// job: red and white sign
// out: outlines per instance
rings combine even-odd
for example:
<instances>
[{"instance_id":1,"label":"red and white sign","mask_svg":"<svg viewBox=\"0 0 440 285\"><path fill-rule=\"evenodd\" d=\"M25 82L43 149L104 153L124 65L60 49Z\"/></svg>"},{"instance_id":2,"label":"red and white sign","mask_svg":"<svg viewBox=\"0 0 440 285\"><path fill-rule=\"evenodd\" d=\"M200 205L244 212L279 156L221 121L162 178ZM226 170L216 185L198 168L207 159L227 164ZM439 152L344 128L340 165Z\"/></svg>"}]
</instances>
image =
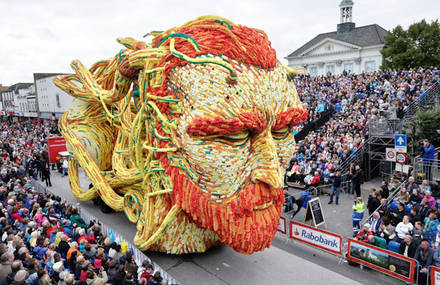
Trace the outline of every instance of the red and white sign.
<instances>
[{"instance_id":1,"label":"red and white sign","mask_svg":"<svg viewBox=\"0 0 440 285\"><path fill-rule=\"evenodd\" d=\"M278 228L277 230L282 233L285 234L286 234L286 230L287 226L286 222L286 218L281 216L279 222Z\"/></svg>"},{"instance_id":2,"label":"red and white sign","mask_svg":"<svg viewBox=\"0 0 440 285\"><path fill-rule=\"evenodd\" d=\"M430 284L433 285L440 285L440 268L436 267L431 267L430 270Z\"/></svg>"},{"instance_id":3,"label":"red and white sign","mask_svg":"<svg viewBox=\"0 0 440 285\"><path fill-rule=\"evenodd\" d=\"M389 161L395 162L396 160L396 152L394 148L386 148L386 160Z\"/></svg>"},{"instance_id":4,"label":"red and white sign","mask_svg":"<svg viewBox=\"0 0 440 285\"><path fill-rule=\"evenodd\" d=\"M321 249L328 252L339 255L343 254L342 253L342 236L320 229L293 221L290 221L290 238L307 244Z\"/></svg>"},{"instance_id":5,"label":"red and white sign","mask_svg":"<svg viewBox=\"0 0 440 285\"><path fill-rule=\"evenodd\" d=\"M398 152L396 154L396 162L403 165L404 164L405 164L407 160L407 156L406 153Z\"/></svg>"},{"instance_id":6,"label":"red and white sign","mask_svg":"<svg viewBox=\"0 0 440 285\"><path fill-rule=\"evenodd\" d=\"M64 138L65 137L50 137L52 138L48 138L49 159L49 162L52 163L56 163L57 159L56 159L59 155L58 153L60 152L67 151L66 142Z\"/></svg>"}]
</instances>

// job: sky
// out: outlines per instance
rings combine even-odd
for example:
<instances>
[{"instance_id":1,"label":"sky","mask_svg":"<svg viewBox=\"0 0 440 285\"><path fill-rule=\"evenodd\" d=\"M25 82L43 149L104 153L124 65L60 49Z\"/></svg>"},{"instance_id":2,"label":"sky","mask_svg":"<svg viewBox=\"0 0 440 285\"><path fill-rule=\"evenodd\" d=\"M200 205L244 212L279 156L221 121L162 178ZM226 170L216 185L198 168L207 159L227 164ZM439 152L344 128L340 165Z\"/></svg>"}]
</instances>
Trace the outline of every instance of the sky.
<instances>
[{"instance_id":1,"label":"sky","mask_svg":"<svg viewBox=\"0 0 440 285\"><path fill-rule=\"evenodd\" d=\"M74 59L79 59L88 67L95 61L112 57L123 47L116 42L116 37L132 37L141 41L146 33L155 30L165 30L180 25L201 15L215 15L224 17L235 23L264 30L268 35L280 61L286 64L285 57L320 33L335 31L339 20L339 0L219 0L214 1L204 0L185 1L171 0L57 0L0 0L0 84L6 86L20 82L33 82L33 73L71 73L70 62ZM389 31L399 24L406 28L413 23L425 19L430 21L438 18L438 0L415 1L411 0L354 0L353 19L357 27L376 23Z\"/></svg>"}]
</instances>

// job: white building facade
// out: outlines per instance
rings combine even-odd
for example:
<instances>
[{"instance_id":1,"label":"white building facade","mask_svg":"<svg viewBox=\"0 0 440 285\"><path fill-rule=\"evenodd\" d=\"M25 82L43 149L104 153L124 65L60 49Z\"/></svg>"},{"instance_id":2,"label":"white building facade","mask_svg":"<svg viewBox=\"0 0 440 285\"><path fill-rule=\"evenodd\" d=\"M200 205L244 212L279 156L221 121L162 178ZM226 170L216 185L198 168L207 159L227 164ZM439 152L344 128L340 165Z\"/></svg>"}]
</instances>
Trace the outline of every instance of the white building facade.
<instances>
[{"instance_id":1,"label":"white building facade","mask_svg":"<svg viewBox=\"0 0 440 285\"><path fill-rule=\"evenodd\" d=\"M35 96L35 91L33 83L18 83L11 86L6 90L2 92L2 105L5 115L17 117L37 117L37 112L29 112L28 97Z\"/></svg>"},{"instance_id":2,"label":"white building facade","mask_svg":"<svg viewBox=\"0 0 440 285\"><path fill-rule=\"evenodd\" d=\"M343 0L340 5L340 24L337 25L337 31L320 34L287 56L288 66L294 68L305 68L310 75L339 74L344 71L355 73L369 72L379 70L382 63L382 56L380 52L384 45L384 36L388 32L377 24L359 27L355 27L355 23L352 22L352 12L353 2L350 0Z\"/></svg>"},{"instance_id":3,"label":"white building facade","mask_svg":"<svg viewBox=\"0 0 440 285\"><path fill-rule=\"evenodd\" d=\"M53 82L53 80L56 76L62 74L44 73L35 73L34 78L36 89L36 104L38 108L39 117L45 119L49 119L53 116L58 119L68 109L71 104L73 97L69 95L57 87Z\"/></svg>"}]
</instances>

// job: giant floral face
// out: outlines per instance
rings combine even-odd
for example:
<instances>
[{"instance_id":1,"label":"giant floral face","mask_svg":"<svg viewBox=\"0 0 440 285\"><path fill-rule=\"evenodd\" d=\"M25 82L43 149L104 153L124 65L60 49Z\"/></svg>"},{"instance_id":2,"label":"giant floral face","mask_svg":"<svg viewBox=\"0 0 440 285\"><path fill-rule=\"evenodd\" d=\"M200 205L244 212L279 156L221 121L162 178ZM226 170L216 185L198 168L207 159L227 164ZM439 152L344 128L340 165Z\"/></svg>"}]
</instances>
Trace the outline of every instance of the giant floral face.
<instances>
[{"instance_id":1,"label":"giant floral face","mask_svg":"<svg viewBox=\"0 0 440 285\"><path fill-rule=\"evenodd\" d=\"M194 187L184 187L179 194L186 198L197 194L198 200L182 204L182 209L191 215L195 221L217 233L221 241L226 243L238 251L248 253L268 247L276 231L284 198L282 193L284 171L294 151L295 143L291 128L303 118L306 112L301 106L293 83L288 80L287 73L280 64L270 70L262 70L253 66L237 64L236 69L240 70L236 84L230 85L224 80L225 74L223 70L213 65L194 65L190 64L179 68L169 75L172 90L176 90L183 99L184 112L179 121L177 135L180 141L182 154L191 168L198 175L190 178ZM206 211L210 212L208 219L204 217Z\"/></svg>"},{"instance_id":2,"label":"giant floral face","mask_svg":"<svg viewBox=\"0 0 440 285\"><path fill-rule=\"evenodd\" d=\"M61 76L55 80L56 85L82 102L73 105L60 121L60 128L74 155L69 162L69 178L73 193L81 202L99 197L108 205L118 211L124 211L130 221L138 225L133 243L142 250L151 250L177 254L203 252L220 241L240 252L249 254L269 247L277 228L283 201L283 173L294 151L295 143L291 128L305 119L307 112L300 104L294 85L291 81L294 71L282 66L276 59L276 53L264 31L235 24L224 18L212 16L202 16L179 27L163 32L154 32L151 44L128 38L118 39L126 48L109 60L99 61L89 69L76 60L71 64L76 74ZM79 164L95 186L86 191L80 187L77 168Z\"/></svg>"}]
</instances>

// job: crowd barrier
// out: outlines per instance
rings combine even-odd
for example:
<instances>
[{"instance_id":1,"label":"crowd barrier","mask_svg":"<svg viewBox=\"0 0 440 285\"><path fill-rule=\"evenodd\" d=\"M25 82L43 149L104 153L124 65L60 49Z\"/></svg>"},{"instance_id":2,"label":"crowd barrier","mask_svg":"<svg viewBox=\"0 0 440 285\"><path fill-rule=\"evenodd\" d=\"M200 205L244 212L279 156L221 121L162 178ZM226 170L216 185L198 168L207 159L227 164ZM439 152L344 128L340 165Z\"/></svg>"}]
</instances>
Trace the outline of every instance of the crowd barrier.
<instances>
[{"instance_id":1,"label":"crowd barrier","mask_svg":"<svg viewBox=\"0 0 440 285\"><path fill-rule=\"evenodd\" d=\"M439 267L431 266L429 268L428 274L429 272L429 278L427 281L427 285L440 285L440 269Z\"/></svg>"},{"instance_id":2,"label":"crowd barrier","mask_svg":"<svg viewBox=\"0 0 440 285\"><path fill-rule=\"evenodd\" d=\"M417 260L409 258L387 249L383 249L367 243L348 238L344 242L344 238L340 235L335 233L291 220L289 221L284 217L280 217L278 232L289 237L291 239L296 241L339 257L340 263L344 260L362 265L410 284L418 284L419 274L419 266ZM427 284L433 284L440 285L440 268L432 267L427 273L431 277Z\"/></svg>"},{"instance_id":3,"label":"crowd barrier","mask_svg":"<svg viewBox=\"0 0 440 285\"><path fill-rule=\"evenodd\" d=\"M121 234L104 223L98 220L95 216L84 209L81 209L80 204L81 203L77 203L76 206L78 209L81 217L87 225L92 221L99 221L101 225L102 233L109 236L111 232L114 237L115 242L119 243L123 242L127 242L127 246L128 250L132 251L135 260L137 265L141 265L144 260L149 260L153 264L155 271L159 271L163 279L168 279L168 284L179 285L180 283L176 280L158 265L151 260L146 255L130 242L125 239ZM46 194L50 193L51 194L58 195L50 191L45 187L38 181L32 179L32 185L36 191L42 193Z\"/></svg>"}]
</instances>

